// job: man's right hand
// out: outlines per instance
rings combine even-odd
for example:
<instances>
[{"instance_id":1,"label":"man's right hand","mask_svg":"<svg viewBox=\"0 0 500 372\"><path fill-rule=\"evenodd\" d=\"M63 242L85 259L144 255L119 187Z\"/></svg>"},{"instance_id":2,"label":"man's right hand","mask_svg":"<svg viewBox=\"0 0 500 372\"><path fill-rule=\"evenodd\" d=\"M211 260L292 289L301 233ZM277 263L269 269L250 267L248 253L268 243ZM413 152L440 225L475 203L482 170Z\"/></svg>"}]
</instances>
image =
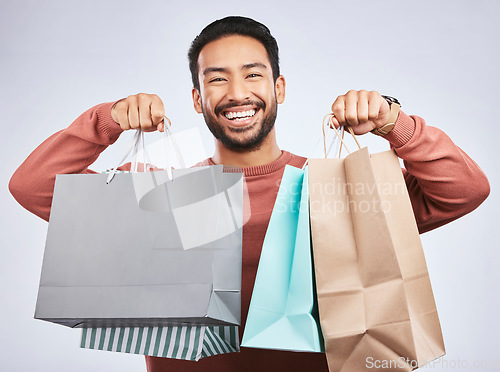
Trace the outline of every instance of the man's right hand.
<instances>
[{"instance_id":1,"label":"man's right hand","mask_svg":"<svg viewBox=\"0 0 500 372\"><path fill-rule=\"evenodd\" d=\"M111 110L111 116L116 123L118 123L123 130L137 129L141 129L146 132L149 132L157 130L162 131L164 130L164 123L163 121L165 112L163 102L157 95L153 94L139 93L120 100L115 103Z\"/></svg>"}]
</instances>

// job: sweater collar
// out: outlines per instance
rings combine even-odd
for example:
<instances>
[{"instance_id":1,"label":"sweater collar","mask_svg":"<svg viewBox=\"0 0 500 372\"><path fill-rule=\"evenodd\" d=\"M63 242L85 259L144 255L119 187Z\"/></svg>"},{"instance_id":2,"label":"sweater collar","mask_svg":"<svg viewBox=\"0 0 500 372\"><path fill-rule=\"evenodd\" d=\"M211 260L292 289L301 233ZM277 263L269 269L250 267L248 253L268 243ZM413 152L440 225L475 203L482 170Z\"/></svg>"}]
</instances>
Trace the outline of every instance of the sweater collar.
<instances>
[{"instance_id":1,"label":"sweater collar","mask_svg":"<svg viewBox=\"0 0 500 372\"><path fill-rule=\"evenodd\" d=\"M255 166L246 167L242 168L245 177L260 176L272 173L285 167L292 157L291 153L283 150L281 156L277 159L270 163L261 165ZM217 165L213 161L211 157L202 161L200 165L204 166L213 165Z\"/></svg>"}]
</instances>

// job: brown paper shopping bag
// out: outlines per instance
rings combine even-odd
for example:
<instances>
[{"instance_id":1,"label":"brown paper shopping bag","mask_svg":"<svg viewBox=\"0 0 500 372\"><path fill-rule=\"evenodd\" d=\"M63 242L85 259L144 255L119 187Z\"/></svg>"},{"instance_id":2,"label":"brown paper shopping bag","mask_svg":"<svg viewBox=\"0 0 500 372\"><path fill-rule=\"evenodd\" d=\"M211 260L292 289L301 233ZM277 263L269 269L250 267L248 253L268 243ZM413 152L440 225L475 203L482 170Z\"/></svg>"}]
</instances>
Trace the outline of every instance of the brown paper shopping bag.
<instances>
[{"instance_id":1,"label":"brown paper shopping bag","mask_svg":"<svg viewBox=\"0 0 500 372\"><path fill-rule=\"evenodd\" d=\"M445 354L441 330L422 247L408 194L396 154L392 151L370 155L364 147L342 159L309 159L310 217L320 321L325 343L327 358L330 371L347 371L352 372L379 369L397 371L410 371Z\"/></svg>"}]
</instances>

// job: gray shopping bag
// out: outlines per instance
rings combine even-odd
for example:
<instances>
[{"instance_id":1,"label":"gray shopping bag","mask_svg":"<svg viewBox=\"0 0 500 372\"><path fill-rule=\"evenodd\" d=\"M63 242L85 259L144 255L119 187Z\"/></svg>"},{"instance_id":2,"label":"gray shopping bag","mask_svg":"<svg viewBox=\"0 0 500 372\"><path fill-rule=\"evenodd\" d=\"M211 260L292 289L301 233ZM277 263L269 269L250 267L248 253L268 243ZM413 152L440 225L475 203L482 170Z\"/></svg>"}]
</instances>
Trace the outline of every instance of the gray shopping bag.
<instances>
[{"instance_id":1,"label":"gray shopping bag","mask_svg":"<svg viewBox=\"0 0 500 372\"><path fill-rule=\"evenodd\" d=\"M116 174L113 181L107 185L105 174L81 175L57 175L35 313L35 318L73 327L124 327L198 325L237 325L240 321L241 262L243 186L242 173L224 173L221 166L173 170L173 181L158 172ZM144 187L152 178L156 184L152 187Z\"/></svg>"}]
</instances>

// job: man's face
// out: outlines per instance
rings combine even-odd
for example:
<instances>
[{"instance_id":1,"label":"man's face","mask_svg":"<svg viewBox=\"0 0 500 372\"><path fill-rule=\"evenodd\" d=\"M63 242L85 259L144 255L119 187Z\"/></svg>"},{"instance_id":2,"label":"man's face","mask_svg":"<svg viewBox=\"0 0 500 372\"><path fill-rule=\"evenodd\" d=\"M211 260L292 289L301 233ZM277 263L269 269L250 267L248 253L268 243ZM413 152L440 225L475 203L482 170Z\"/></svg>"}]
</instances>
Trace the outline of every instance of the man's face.
<instances>
[{"instance_id":1,"label":"man's face","mask_svg":"<svg viewBox=\"0 0 500 372\"><path fill-rule=\"evenodd\" d=\"M193 100L196 111L203 114L206 122L213 135L226 147L235 151L245 151L258 149L262 142L273 128L277 112L277 103L282 103L285 95L285 79L280 75L275 84L269 59L265 47L257 40L247 36L233 35L208 43L201 51L198 59L200 90L193 88Z\"/></svg>"}]
</instances>

